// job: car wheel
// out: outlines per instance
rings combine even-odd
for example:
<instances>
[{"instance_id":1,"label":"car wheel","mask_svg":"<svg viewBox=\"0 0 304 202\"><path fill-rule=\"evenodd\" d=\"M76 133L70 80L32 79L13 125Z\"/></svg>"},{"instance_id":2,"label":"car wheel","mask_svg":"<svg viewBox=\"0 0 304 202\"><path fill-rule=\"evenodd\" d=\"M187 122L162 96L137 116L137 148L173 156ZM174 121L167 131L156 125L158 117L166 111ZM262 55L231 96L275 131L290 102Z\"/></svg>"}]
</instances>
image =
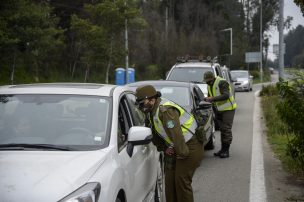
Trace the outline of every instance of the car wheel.
<instances>
[{"instance_id":1,"label":"car wheel","mask_svg":"<svg viewBox=\"0 0 304 202\"><path fill-rule=\"evenodd\" d=\"M162 156L159 163L160 165L160 167L157 178L155 188L154 201L157 202L161 202L163 201L164 185L164 166Z\"/></svg>"},{"instance_id":2,"label":"car wheel","mask_svg":"<svg viewBox=\"0 0 304 202\"><path fill-rule=\"evenodd\" d=\"M215 127L213 126L212 134L211 134L207 144L206 144L204 148L206 149L204 150L213 150L215 146L214 147L215 143L215 134L214 136L215 132Z\"/></svg>"}]
</instances>

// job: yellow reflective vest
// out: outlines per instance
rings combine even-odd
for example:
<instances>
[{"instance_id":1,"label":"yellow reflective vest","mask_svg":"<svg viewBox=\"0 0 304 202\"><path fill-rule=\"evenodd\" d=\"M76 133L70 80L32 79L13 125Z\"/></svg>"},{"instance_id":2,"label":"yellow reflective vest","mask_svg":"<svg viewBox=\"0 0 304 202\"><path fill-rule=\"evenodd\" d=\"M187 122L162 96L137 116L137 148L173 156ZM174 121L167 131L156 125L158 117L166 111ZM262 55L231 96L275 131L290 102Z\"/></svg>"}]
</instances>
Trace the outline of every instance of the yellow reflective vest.
<instances>
[{"instance_id":1,"label":"yellow reflective vest","mask_svg":"<svg viewBox=\"0 0 304 202\"><path fill-rule=\"evenodd\" d=\"M197 129L197 124L192 114L189 113L183 109L183 108L176 104L168 100L166 100L162 98L162 99L159 105L153 118L153 124L156 130L162 139L164 139L167 144L174 147L173 143L167 134L163 126L162 122L159 118L159 108L161 105L164 106L170 106L174 107L179 110L180 114L179 120L180 122L182 133L186 142L190 140L195 132L196 127Z\"/></svg>"},{"instance_id":2,"label":"yellow reflective vest","mask_svg":"<svg viewBox=\"0 0 304 202\"><path fill-rule=\"evenodd\" d=\"M229 97L227 100L221 101L216 101L215 104L218 110L218 111L222 111L233 110L237 108L237 104L236 103L233 95L232 92L230 84L229 85ZM211 89L209 85L208 86L208 91L209 95L212 95L213 97L221 95L219 87L219 82L223 80L227 81L226 80L220 77L216 77L215 81Z\"/></svg>"}]
</instances>

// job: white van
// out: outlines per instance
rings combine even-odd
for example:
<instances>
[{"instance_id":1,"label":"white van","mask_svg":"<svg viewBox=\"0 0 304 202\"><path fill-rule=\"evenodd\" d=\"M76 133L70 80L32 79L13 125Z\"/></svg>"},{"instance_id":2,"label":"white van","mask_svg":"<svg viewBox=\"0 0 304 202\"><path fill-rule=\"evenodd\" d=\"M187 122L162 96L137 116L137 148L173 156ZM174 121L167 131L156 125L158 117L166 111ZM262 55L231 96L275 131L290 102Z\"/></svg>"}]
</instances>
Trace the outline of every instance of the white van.
<instances>
[{"instance_id":1,"label":"white van","mask_svg":"<svg viewBox=\"0 0 304 202\"><path fill-rule=\"evenodd\" d=\"M189 59L191 60L183 59L179 59L177 63L171 68L167 75L166 80L179 81L192 82L197 83L197 84L200 88L206 97L208 93L207 89L207 85L203 80L203 76L205 72L210 71L214 72L215 76L218 76L223 77L222 75L222 71L220 65L216 61L195 59Z\"/></svg>"}]
</instances>

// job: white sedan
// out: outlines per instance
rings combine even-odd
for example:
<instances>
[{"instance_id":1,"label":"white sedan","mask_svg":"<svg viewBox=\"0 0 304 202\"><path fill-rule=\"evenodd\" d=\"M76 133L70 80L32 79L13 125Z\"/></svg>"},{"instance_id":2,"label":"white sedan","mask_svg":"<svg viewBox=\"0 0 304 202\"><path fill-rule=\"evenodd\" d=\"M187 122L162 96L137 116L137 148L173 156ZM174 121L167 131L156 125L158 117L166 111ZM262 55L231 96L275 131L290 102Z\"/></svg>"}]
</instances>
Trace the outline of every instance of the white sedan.
<instances>
[{"instance_id":1,"label":"white sedan","mask_svg":"<svg viewBox=\"0 0 304 202\"><path fill-rule=\"evenodd\" d=\"M151 142L151 129L144 127L144 117L134 104L135 100L134 93L127 87L96 84L55 84L41 84L6 86L0 87L0 187L1 201L19 202L34 201L53 202L58 201L63 202L82 201L117 202L128 201L132 202L153 201L159 201L162 193L162 173L160 155Z\"/></svg>"},{"instance_id":2,"label":"white sedan","mask_svg":"<svg viewBox=\"0 0 304 202\"><path fill-rule=\"evenodd\" d=\"M235 91L248 91L246 92L252 91L253 81L253 76L250 75L249 71L245 70L234 70L230 71L232 77L234 81L234 87Z\"/></svg>"}]
</instances>

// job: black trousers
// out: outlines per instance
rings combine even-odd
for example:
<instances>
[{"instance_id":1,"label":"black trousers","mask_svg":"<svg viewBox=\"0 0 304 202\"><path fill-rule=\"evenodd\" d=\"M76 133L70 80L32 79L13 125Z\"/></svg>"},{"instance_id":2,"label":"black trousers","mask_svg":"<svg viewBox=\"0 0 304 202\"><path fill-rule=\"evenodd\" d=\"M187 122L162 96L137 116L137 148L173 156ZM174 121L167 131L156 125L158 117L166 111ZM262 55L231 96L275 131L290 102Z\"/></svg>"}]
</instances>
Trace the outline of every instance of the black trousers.
<instances>
[{"instance_id":1,"label":"black trousers","mask_svg":"<svg viewBox=\"0 0 304 202\"><path fill-rule=\"evenodd\" d=\"M217 111L216 114L216 120L218 123L220 129L221 135L221 143L224 144L230 145L232 141L233 138L232 133L232 129L233 121L235 113L235 110L229 110L227 111Z\"/></svg>"}]
</instances>

